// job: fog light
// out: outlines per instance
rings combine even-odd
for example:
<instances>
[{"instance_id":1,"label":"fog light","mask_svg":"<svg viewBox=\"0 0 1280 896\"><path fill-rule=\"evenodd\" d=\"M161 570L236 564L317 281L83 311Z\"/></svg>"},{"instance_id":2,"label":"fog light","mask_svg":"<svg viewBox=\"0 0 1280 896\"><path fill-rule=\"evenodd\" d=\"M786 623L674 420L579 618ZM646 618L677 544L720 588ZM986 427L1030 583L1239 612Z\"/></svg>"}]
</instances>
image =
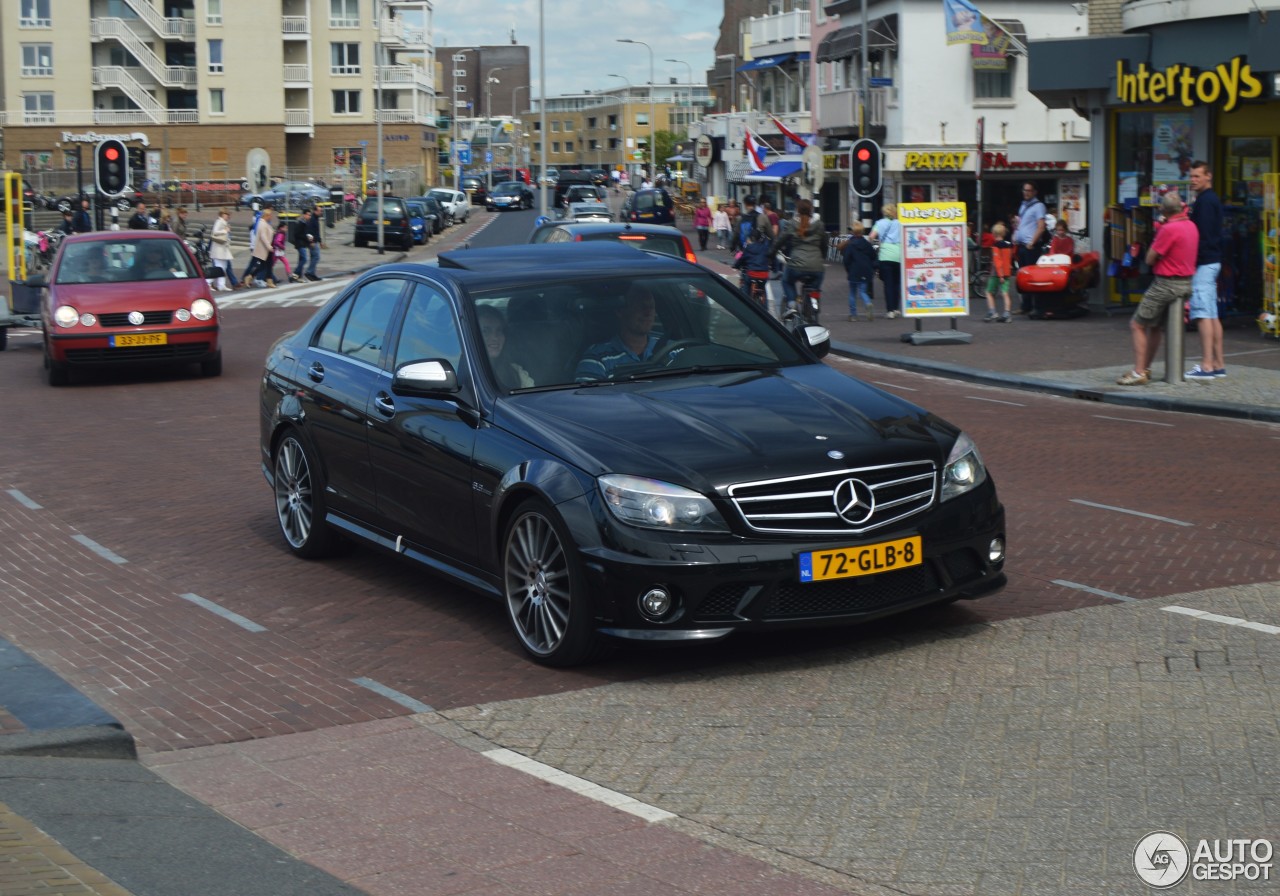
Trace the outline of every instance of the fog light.
<instances>
[{"instance_id":1,"label":"fog light","mask_svg":"<svg viewBox=\"0 0 1280 896\"><path fill-rule=\"evenodd\" d=\"M991 540L988 550L988 559L991 564L998 564L1003 562L1005 557L1005 544L1002 537L996 537Z\"/></svg>"},{"instance_id":2,"label":"fog light","mask_svg":"<svg viewBox=\"0 0 1280 896\"><path fill-rule=\"evenodd\" d=\"M639 597L639 607L642 614L653 620L660 620L669 613L673 605L673 598L664 588L651 588Z\"/></svg>"}]
</instances>

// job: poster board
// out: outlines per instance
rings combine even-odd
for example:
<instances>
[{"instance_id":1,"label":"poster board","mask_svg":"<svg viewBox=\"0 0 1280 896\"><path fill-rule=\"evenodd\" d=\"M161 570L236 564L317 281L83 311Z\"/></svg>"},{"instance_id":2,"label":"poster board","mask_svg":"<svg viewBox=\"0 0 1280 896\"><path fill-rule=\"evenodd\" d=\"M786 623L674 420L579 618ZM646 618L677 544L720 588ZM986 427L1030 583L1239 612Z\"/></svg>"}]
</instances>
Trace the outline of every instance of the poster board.
<instances>
[{"instance_id":1,"label":"poster board","mask_svg":"<svg viewBox=\"0 0 1280 896\"><path fill-rule=\"evenodd\" d=\"M968 316L968 291L967 211L964 202L901 203L898 216L902 231L902 309L905 318Z\"/></svg>"}]
</instances>

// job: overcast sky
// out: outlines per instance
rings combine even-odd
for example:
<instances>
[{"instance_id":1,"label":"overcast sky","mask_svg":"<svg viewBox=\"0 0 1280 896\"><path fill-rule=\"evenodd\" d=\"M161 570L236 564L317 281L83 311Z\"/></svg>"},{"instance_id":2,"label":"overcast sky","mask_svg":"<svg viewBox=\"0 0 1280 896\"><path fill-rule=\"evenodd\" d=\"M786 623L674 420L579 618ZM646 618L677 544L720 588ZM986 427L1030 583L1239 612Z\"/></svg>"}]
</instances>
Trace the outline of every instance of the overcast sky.
<instances>
[{"instance_id":1,"label":"overcast sky","mask_svg":"<svg viewBox=\"0 0 1280 896\"><path fill-rule=\"evenodd\" d=\"M616 43L622 37L647 42L652 49L655 83L666 83L672 78L687 84L690 68L664 60L678 59L691 65L694 83L705 83L705 71L714 65L715 46L723 13L721 0L542 0L544 7L547 97L621 87L624 81L607 75L619 74L636 86L649 83L651 54L642 46ZM481 46L511 43L514 30L515 43L529 46L531 93L539 95L539 0L434 0L434 46Z\"/></svg>"}]
</instances>

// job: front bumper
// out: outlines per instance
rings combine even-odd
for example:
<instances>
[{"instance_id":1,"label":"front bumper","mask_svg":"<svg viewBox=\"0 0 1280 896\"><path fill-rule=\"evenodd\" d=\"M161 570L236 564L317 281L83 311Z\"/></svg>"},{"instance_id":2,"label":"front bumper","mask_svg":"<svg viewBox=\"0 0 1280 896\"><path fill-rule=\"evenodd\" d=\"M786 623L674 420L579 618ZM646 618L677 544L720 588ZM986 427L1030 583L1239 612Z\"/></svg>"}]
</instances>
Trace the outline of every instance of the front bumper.
<instances>
[{"instance_id":1,"label":"front bumper","mask_svg":"<svg viewBox=\"0 0 1280 896\"><path fill-rule=\"evenodd\" d=\"M616 544L582 552L601 631L618 637L648 640L684 640L720 637L736 631L757 631L860 623L944 601L982 597L998 590L1006 583L1003 558L993 563L987 555L993 539L1005 540L1005 513L989 482L972 493L933 508L908 526L880 532L873 537L815 541L730 538L683 542L651 540L633 530ZM798 557L803 552L886 542L914 535L922 538L923 563L891 571L817 582L800 582ZM655 621L640 612L639 597L655 587L672 594L675 606L665 619Z\"/></svg>"},{"instance_id":2,"label":"front bumper","mask_svg":"<svg viewBox=\"0 0 1280 896\"><path fill-rule=\"evenodd\" d=\"M159 345L119 347L111 345L111 336L124 334L100 332L68 334L51 332L48 337L50 359L55 362L76 365L113 365L179 363L194 363L211 360L219 354L219 325L188 327L176 330L165 330L166 343ZM155 330L137 331L137 335L159 332Z\"/></svg>"}]
</instances>

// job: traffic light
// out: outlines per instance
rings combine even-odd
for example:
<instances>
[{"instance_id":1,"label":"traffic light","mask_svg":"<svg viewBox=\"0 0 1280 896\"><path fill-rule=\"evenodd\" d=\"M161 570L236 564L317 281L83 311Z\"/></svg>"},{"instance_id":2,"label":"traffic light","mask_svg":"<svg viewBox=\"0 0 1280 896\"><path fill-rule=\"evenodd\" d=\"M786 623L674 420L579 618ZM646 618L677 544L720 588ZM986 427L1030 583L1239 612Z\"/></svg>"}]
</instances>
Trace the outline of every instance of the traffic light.
<instances>
[{"instance_id":1,"label":"traffic light","mask_svg":"<svg viewBox=\"0 0 1280 896\"><path fill-rule=\"evenodd\" d=\"M873 139L863 138L856 141L851 149L852 163L852 188L855 195L862 198L871 198L880 192L882 184L882 172L881 168L882 156L881 148Z\"/></svg>"},{"instance_id":2,"label":"traffic light","mask_svg":"<svg viewBox=\"0 0 1280 896\"><path fill-rule=\"evenodd\" d=\"M95 181L98 191L108 197L116 198L129 187L129 171L127 149L121 140L107 138L98 143L95 150Z\"/></svg>"}]
</instances>

